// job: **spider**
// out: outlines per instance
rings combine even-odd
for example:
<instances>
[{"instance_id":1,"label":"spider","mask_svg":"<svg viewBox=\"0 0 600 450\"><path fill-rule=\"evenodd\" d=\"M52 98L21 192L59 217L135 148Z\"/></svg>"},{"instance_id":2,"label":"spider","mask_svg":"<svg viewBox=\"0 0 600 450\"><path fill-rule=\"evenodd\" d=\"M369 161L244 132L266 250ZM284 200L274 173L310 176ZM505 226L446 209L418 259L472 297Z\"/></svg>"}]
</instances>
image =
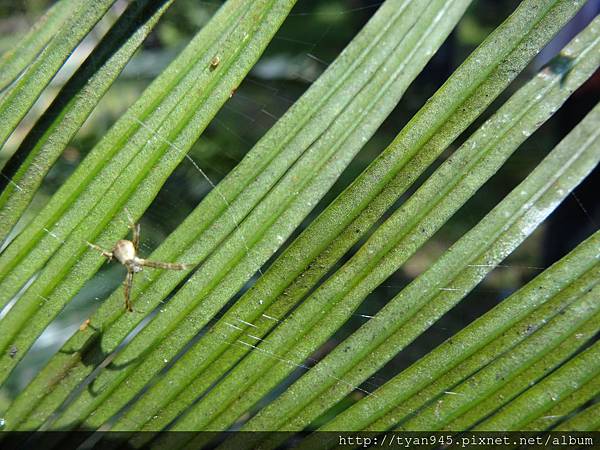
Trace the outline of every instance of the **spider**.
<instances>
[{"instance_id":1,"label":"spider","mask_svg":"<svg viewBox=\"0 0 600 450\"><path fill-rule=\"evenodd\" d=\"M130 297L133 280L133 275L143 270L143 267L157 268L171 270L184 270L192 267L192 264L171 263L147 260L136 256L139 249L140 235L140 225L132 222L129 226L132 230L133 235L132 241L123 239L117 241L110 252L97 245L87 242L90 247L98 251L110 261L114 258L127 268L127 275L124 284L125 309L132 313L133 309Z\"/></svg>"}]
</instances>

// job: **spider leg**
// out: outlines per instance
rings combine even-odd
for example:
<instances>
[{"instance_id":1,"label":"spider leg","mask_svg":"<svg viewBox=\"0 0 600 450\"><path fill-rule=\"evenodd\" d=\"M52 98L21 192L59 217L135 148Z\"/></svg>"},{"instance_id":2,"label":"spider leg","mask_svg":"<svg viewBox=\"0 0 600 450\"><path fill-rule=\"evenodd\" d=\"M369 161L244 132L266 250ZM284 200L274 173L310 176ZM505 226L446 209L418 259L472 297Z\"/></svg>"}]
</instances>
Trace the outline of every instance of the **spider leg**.
<instances>
[{"instance_id":1,"label":"spider leg","mask_svg":"<svg viewBox=\"0 0 600 450\"><path fill-rule=\"evenodd\" d=\"M171 263L155 261L146 260L145 258L140 260L141 265L148 267L155 268L171 270L185 270L194 266L190 264L176 263Z\"/></svg>"},{"instance_id":2,"label":"spider leg","mask_svg":"<svg viewBox=\"0 0 600 450\"><path fill-rule=\"evenodd\" d=\"M139 249L140 237L140 224L135 222L132 217L128 209L126 207L124 210L127 216L129 223L129 227L132 231L133 235L132 240L132 242L136 251L136 253Z\"/></svg>"},{"instance_id":3,"label":"spider leg","mask_svg":"<svg viewBox=\"0 0 600 450\"><path fill-rule=\"evenodd\" d=\"M133 280L133 271L129 270L127 272L126 278L124 282L124 288L125 306L126 310L130 312L133 312L133 308L130 297L132 288Z\"/></svg>"},{"instance_id":4,"label":"spider leg","mask_svg":"<svg viewBox=\"0 0 600 450\"><path fill-rule=\"evenodd\" d=\"M139 249L140 239L140 225L139 223L135 224L133 222L130 226L132 230L133 233L132 242L134 246L136 252L136 254Z\"/></svg>"},{"instance_id":5,"label":"spider leg","mask_svg":"<svg viewBox=\"0 0 600 450\"><path fill-rule=\"evenodd\" d=\"M104 249L101 247L86 241L87 245L91 248L98 251L105 257L110 261L111 261L113 257L113 253Z\"/></svg>"}]
</instances>

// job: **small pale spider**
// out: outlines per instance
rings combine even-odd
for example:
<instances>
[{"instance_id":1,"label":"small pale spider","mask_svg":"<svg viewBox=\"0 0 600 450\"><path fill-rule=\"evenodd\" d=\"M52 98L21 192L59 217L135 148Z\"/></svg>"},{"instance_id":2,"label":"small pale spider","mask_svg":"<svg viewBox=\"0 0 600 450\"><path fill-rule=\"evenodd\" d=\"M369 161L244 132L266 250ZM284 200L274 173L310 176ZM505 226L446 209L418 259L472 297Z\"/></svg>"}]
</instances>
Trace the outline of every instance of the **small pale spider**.
<instances>
[{"instance_id":1,"label":"small pale spider","mask_svg":"<svg viewBox=\"0 0 600 450\"><path fill-rule=\"evenodd\" d=\"M217 68L221 61L220 57L217 55L213 57L210 63L210 69L213 70Z\"/></svg>"},{"instance_id":2,"label":"small pale spider","mask_svg":"<svg viewBox=\"0 0 600 450\"><path fill-rule=\"evenodd\" d=\"M133 275L143 270L143 267L157 268L171 270L183 270L193 267L189 264L172 263L153 261L138 257L137 253L139 249L140 235L140 225L132 223L130 225L133 234L132 241L123 239L116 242L116 243L110 252L97 245L87 242L90 247L98 251L110 261L114 258L127 268L127 274L124 283L124 287L125 307L127 311L132 312L133 308L130 297L133 280Z\"/></svg>"}]
</instances>

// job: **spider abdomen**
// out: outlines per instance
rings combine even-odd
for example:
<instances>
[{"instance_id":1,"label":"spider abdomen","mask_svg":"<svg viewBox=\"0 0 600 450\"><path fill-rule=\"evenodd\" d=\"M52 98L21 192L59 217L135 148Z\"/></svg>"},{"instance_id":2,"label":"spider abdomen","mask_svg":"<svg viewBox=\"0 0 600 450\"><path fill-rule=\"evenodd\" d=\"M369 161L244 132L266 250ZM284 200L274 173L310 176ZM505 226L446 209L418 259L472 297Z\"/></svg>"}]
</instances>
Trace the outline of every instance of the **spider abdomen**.
<instances>
[{"instance_id":1,"label":"spider abdomen","mask_svg":"<svg viewBox=\"0 0 600 450\"><path fill-rule=\"evenodd\" d=\"M118 240L113 249L113 255L121 264L127 265L131 263L136 257L136 251L134 245L131 241L127 240Z\"/></svg>"}]
</instances>

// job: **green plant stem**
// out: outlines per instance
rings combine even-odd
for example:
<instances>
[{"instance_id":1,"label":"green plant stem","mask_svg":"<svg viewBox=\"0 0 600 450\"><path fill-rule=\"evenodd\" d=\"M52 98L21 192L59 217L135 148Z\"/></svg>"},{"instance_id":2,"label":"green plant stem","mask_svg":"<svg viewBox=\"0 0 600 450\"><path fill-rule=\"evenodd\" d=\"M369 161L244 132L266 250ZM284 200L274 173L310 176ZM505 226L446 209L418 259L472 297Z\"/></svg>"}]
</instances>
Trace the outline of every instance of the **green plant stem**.
<instances>
[{"instance_id":1,"label":"green plant stem","mask_svg":"<svg viewBox=\"0 0 600 450\"><path fill-rule=\"evenodd\" d=\"M124 172L131 171L137 156L145 148L155 148L155 152L172 150L166 140L155 133L170 116L180 117L185 111L178 110L189 104L189 91L201 83L222 75L220 71L210 71L210 56L223 44L222 40L234 30L241 16L248 11L241 0L230 0L220 9L211 23L201 30L179 56L145 91L142 97L136 101L99 142L37 216L0 255L0 305L4 306L47 262L61 247L73 231L108 192ZM113 241L125 235L123 230L118 235L114 232L107 237ZM141 208L135 208L129 212L135 217L141 215ZM223 200L219 198L219 208L223 208ZM201 99L206 95L202 90ZM91 235L87 240L94 240Z\"/></svg>"},{"instance_id":2,"label":"green plant stem","mask_svg":"<svg viewBox=\"0 0 600 450\"><path fill-rule=\"evenodd\" d=\"M79 196L96 175L98 181L93 188L100 198L118 173L127 167L127 161L133 156L119 157L112 163L108 163L126 141L139 147L151 137L137 120L156 127L169 111L190 91L207 68L214 53L218 47L217 41L221 33L231 32L247 9L244 0L229 0L157 79L146 89L142 98L133 105L86 158L30 226L5 251L0 260L6 255L5 263L9 264L27 251L31 239L35 236L46 238L40 243L48 248L32 259L27 259L19 267L27 271L46 259L57 247L51 236L43 229L52 230L54 221ZM88 347L99 338L101 331L123 316L123 294L121 290L104 302L91 318L91 323L87 330L76 334L71 338L13 403L6 413L6 425L9 430L19 425L32 410L41 409L31 419L36 425L24 429L35 429L62 403L71 390L94 369L87 364L83 364L81 360L90 361L91 357L83 357L77 352ZM185 233L204 231L238 191L234 190L216 189L205 199L203 213L206 222L188 220L180 227ZM174 260L165 255L165 249L176 252L191 246L189 240L167 239L159 250L152 255L158 260ZM234 173L240 181L251 182L253 173ZM73 221L62 222L60 226L61 234L68 223L72 229L80 218L76 217ZM72 211L84 213L88 212L80 203ZM136 286L141 287L146 284L146 279L136 280ZM143 317L129 317L135 328L135 319L142 321ZM233 188L243 189L243 184ZM136 139L136 132L141 136Z\"/></svg>"},{"instance_id":3,"label":"green plant stem","mask_svg":"<svg viewBox=\"0 0 600 450\"><path fill-rule=\"evenodd\" d=\"M566 361L600 330L600 313L589 320L550 352L543 356L540 360L533 363L510 381L492 394L485 397L480 398L478 404L456 419L444 426L444 430L464 430L482 426L489 421L493 422L497 414L504 415L504 409L509 410L514 408L511 401L523 392L534 382L538 382L551 371ZM517 431L521 430L525 423L521 423L517 428L509 428ZM483 424L476 425L484 420Z\"/></svg>"},{"instance_id":4,"label":"green plant stem","mask_svg":"<svg viewBox=\"0 0 600 450\"><path fill-rule=\"evenodd\" d=\"M537 418L546 411L550 410L558 402L567 397L589 381L600 374L600 342L597 342L572 359L514 400L506 407L476 427L474 431L505 430L519 430L533 418ZM599 290L597 290L595 300L597 304ZM596 323L600 323L599 316Z\"/></svg>"},{"instance_id":5,"label":"green plant stem","mask_svg":"<svg viewBox=\"0 0 600 450\"><path fill-rule=\"evenodd\" d=\"M360 133L372 133L383 118L374 106L386 99L383 110L386 115L390 108L389 100L397 101L410 80L416 75L431 53L427 53L408 71L404 56L414 54L414 42L422 39L422 34L410 34L404 38L400 32L392 39L382 40L381 50L394 51L391 56L384 54L365 53L365 67L357 66L357 73L371 74L365 81L372 79L355 97L325 135L314 144L296 165L240 227L245 234L245 242L251 247L260 237L265 221L261 216L268 213L266 224L273 223L272 207L279 205L278 217L269 231L252 249L252 254L245 257L237 267L231 268L242 255L232 256L228 243L211 256L190 282L163 308L163 312L139 334L115 360L115 364L128 361L151 348L152 352L139 367L126 366L118 372L104 370L96 382L111 386L102 392L110 397L93 397L83 393L64 415L72 417L91 407L103 403L86 422L86 426L94 426L109 417L130 398L175 355L222 306L246 281L257 265L265 261L292 231L334 180L349 161L347 152L359 150L350 142L365 142L367 138L359 134L344 142L345 134L340 142L338 131L357 129ZM306 187L306 192L285 208L280 199L289 202L289 192L295 189L302 193L301 181L309 174L319 175ZM321 154L327 156L339 147L345 153L332 157L323 173L316 172L319 166L311 159ZM133 382L126 375L134 369L137 374ZM394 12L393 1L386 9ZM222 272L226 260L225 270L232 270L228 275ZM396 94L385 95L387 89ZM403 19L414 20L410 14ZM391 19L397 20L397 15L392 15ZM69 422L65 419L59 426ZM117 386L115 393L109 392ZM343 96L350 94L346 89ZM313 192L320 192L318 198ZM367 41L369 47L374 43ZM416 4L410 4L413 10Z\"/></svg>"},{"instance_id":6,"label":"green plant stem","mask_svg":"<svg viewBox=\"0 0 600 450\"><path fill-rule=\"evenodd\" d=\"M346 321L365 296L399 267L418 246L448 219L486 179L494 173L511 152L565 100L570 89L562 91L559 86L562 75L543 72L519 92L454 155L397 211L379 228L353 258L320 287L264 341L222 381L204 397L173 427L177 430L202 429L219 430L227 427L286 376L294 367L299 365L340 326ZM574 66L583 65L572 69L570 81L578 85L594 72L600 61L588 57L594 53L600 39L593 25L566 49L576 59ZM307 382L306 396L316 396L320 391L314 386L327 387L341 379L346 380L342 372L325 370L312 372L319 377L319 383ZM343 357L347 364L350 356L358 358L362 355L369 355L368 367L377 367L396 353L373 359L372 348L366 347L359 352L348 352ZM457 301L467 292L490 270L489 266L476 268L477 272L469 281L471 285L460 290L460 297L455 295L453 301ZM385 333L356 340L375 346L387 339L393 330L390 326ZM286 399L294 409L303 396L289 390ZM401 314L394 314L394 318L407 318L422 305L414 304ZM413 339L431 324L430 320L418 325L419 330L408 333ZM365 327L368 331L379 329L379 324L390 320L375 321ZM362 377L367 370L354 371L351 377ZM402 345L390 346L381 351L389 353L392 348L397 351ZM500 255L514 247L504 244ZM245 391L243 398L239 399L234 392ZM493 128L496 132L492 139L488 134ZM438 314L447 310L452 304L445 306ZM338 383L348 387L356 383ZM289 364L276 364L283 359ZM536 107L535 99L541 103ZM580 68L580 78L576 75Z\"/></svg>"},{"instance_id":7,"label":"green plant stem","mask_svg":"<svg viewBox=\"0 0 600 450\"><path fill-rule=\"evenodd\" d=\"M559 426L553 429L553 431L570 431L574 430L583 431L599 431L600 427L600 402L596 402L596 403L588 407L573 417L560 424Z\"/></svg>"},{"instance_id":8,"label":"green plant stem","mask_svg":"<svg viewBox=\"0 0 600 450\"><path fill-rule=\"evenodd\" d=\"M97 199L98 191L90 191L94 206L50 261L36 280L2 320L4 333L0 337L0 349L10 343L26 351L49 322L57 315L68 300L98 268L103 258L86 246L86 240L104 244L106 238L116 233L121 236L126 233L129 213L134 217L138 217L143 209L150 203L168 176L185 156L187 151L222 105L230 96L231 91L240 81L254 63L293 4L292 0L283 0L273 7L273 0L262 0L246 13L243 26L238 26L217 41L219 50L224 52L219 68L213 70L208 59L203 68L201 78L188 80L192 85L201 84L204 90L197 96L184 95L182 100L156 131L144 124L145 135L150 128L151 134L140 151L103 196ZM21 357L11 358L6 353L0 357L0 379L5 379ZM268 12L263 29L256 23ZM84 212L74 207L70 210L79 216ZM206 85L202 82L206 79L210 80ZM178 89L185 87L179 83ZM116 242L114 238L107 242ZM254 32L254 39L249 39Z\"/></svg>"},{"instance_id":9,"label":"green plant stem","mask_svg":"<svg viewBox=\"0 0 600 450\"><path fill-rule=\"evenodd\" d=\"M12 83L25 68L29 65L52 38L62 27L70 15L77 7L74 1L64 0L59 0L51 6L45 14L41 16L23 38L15 46L4 53L0 59L0 92Z\"/></svg>"},{"instance_id":10,"label":"green plant stem","mask_svg":"<svg viewBox=\"0 0 600 450\"><path fill-rule=\"evenodd\" d=\"M396 382L407 386L405 395L397 406L366 427L367 431L387 430L403 421L425 405L445 395L458 384L486 366L529 336L531 332L538 329L597 284L600 271L597 262L597 257L593 250L600 241L600 233L596 233L567 256L481 318L447 341L420 361L399 375ZM431 374L431 378L425 379L419 375L424 372Z\"/></svg>"},{"instance_id":11,"label":"green plant stem","mask_svg":"<svg viewBox=\"0 0 600 450\"><path fill-rule=\"evenodd\" d=\"M186 358L186 361L189 356L189 360L195 360L195 366L197 367L207 353L207 347L205 342L200 343L202 344L194 347L193 355L189 354ZM148 396L144 399L153 403L153 407L156 409L157 405L155 405L166 397L166 391L164 390L168 385L165 379L165 384L162 389L163 389L163 394L160 399L156 399L156 397ZM181 362L181 364L178 363L178 373L182 374L181 376L189 377L189 367L187 371L182 369L186 367L186 362ZM215 330L213 335L216 339L211 339L211 345L217 344L215 345L223 346L223 342L219 338ZM149 408L147 404L146 406L139 408L139 412L136 414L142 414L144 418L149 416ZM456 16L461 10L461 5L457 5L455 10L453 6L452 15L449 17ZM128 423L128 427L137 422L128 417L123 422L123 424ZM206 315L206 302L201 306L204 306L203 311L199 311L205 315ZM427 12L427 15L431 17L435 14L435 9L431 12ZM175 385L173 385L173 388L168 388L168 391L177 393L177 391L174 391ZM223 326L221 329L227 325L227 320L224 320L225 323L221 322ZM433 26L434 22L431 23L433 24L428 27L431 29L435 28ZM175 377L179 378L181 375L174 375ZM197 351L201 348L205 350ZM256 309L256 305L252 306ZM439 25L436 30L440 28ZM183 372L188 372L184 374ZM420 38L421 40L424 38Z\"/></svg>"},{"instance_id":12,"label":"green plant stem","mask_svg":"<svg viewBox=\"0 0 600 450\"><path fill-rule=\"evenodd\" d=\"M463 65L412 121L380 158L293 243L256 284L230 311L227 315L255 324L252 328L233 319L240 331L229 329L227 334L232 341L245 332L261 338L277 323L273 318L281 318L383 214L430 163L493 99L508 84L527 62L580 6L569 2L524 2L514 14ZM227 351L206 375L196 380L190 388L191 392L202 392L252 348L244 346L229 346L217 341L214 345L219 352ZM183 392L176 400L148 424L148 429L154 429L168 422L193 401L193 397ZM208 343L204 341L204 357L208 359Z\"/></svg>"},{"instance_id":13,"label":"green plant stem","mask_svg":"<svg viewBox=\"0 0 600 450\"><path fill-rule=\"evenodd\" d=\"M556 316L548 325L543 327L508 352L502 355L480 371L458 385L452 388L452 395L446 395L427 406L407 421L402 423L397 430L402 431L433 431L445 428L457 429L451 426L451 420L457 417L474 405L485 399L493 392L509 383L531 364L557 347L583 325L591 327L597 332L600 305L593 299L600 291L600 287L596 286L591 292L569 306L564 310L564 314ZM492 427L486 430L504 430L509 428L500 427L496 428Z\"/></svg>"},{"instance_id":14,"label":"green plant stem","mask_svg":"<svg viewBox=\"0 0 600 450\"><path fill-rule=\"evenodd\" d=\"M76 1L72 6L76 7L66 23L62 24L52 38L43 51L27 69L7 94L0 99L0 146L4 144L7 139L47 85L78 44L104 15L113 4L115 0L88 0L86 1Z\"/></svg>"},{"instance_id":15,"label":"green plant stem","mask_svg":"<svg viewBox=\"0 0 600 450\"><path fill-rule=\"evenodd\" d=\"M389 313L394 317L404 317L414 300L407 304L408 299L422 297L433 308L438 309L435 305L441 302L453 301L452 297L461 298L474 282L489 270L489 265L495 265L539 223L596 164L600 155L599 133L592 124L598 119L600 107L596 107L578 127L540 164L536 170L501 203L477 226L454 245L438 262L400 293L398 297L379 313ZM367 427L412 394L412 380L405 378L401 374L376 391L373 396L364 399L321 428L325 430L359 430ZM406 333L410 330L422 326L418 321L398 331ZM398 333L395 339L388 338L388 345L393 349L397 339L402 339L402 333ZM582 152L576 156L572 153L573 146L581 146ZM374 327L372 320L361 328L368 330ZM379 337L387 335L374 328L373 332ZM451 287L457 291L442 291L438 288ZM460 273L466 263L471 269ZM571 171L578 173L577 177L572 176ZM442 311L447 309L440 304Z\"/></svg>"},{"instance_id":16,"label":"green plant stem","mask_svg":"<svg viewBox=\"0 0 600 450\"><path fill-rule=\"evenodd\" d=\"M30 202L46 174L128 62L173 0L145 0L132 3L82 65L61 90L52 104L44 113L31 130L19 148L3 169L3 174L12 181L6 185L0 196L0 242L4 240Z\"/></svg>"},{"instance_id":17,"label":"green plant stem","mask_svg":"<svg viewBox=\"0 0 600 450\"><path fill-rule=\"evenodd\" d=\"M185 253L184 258L199 258L210 253L230 231L236 227L237 217L243 218L256 203L306 147L317 138L353 94L349 87L343 85L349 68L357 69L361 60L371 53L373 43L369 41L369 35L381 33L380 27L372 27L367 33L361 33L369 44L365 46L356 46L351 52L345 51L342 58L349 66L332 65L326 73L292 109L226 179L219 185L184 223L152 256L156 259L166 260L175 259L174 255ZM25 414L26 405L33 405L27 400L31 396L39 398L40 392L54 391L52 396L44 399L40 407L49 412L61 403L66 396L69 388L74 388L92 369L78 362L80 356L75 354L78 350L83 351L98 339L100 328L105 332L101 351L94 356L88 355L85 360L103 359L102 354L119 344L143 317L138 315L122 314L122 293L116 292L92 318L91 325L86 332L76 334L64 347L64 352L55 356L51 363L15 403L19 405L19 417ZM138 293L144 302L140 307L149 308L160 303L164 297L183 277L177 273L169 272L156 277L158 284L139 280L140 291L134 293L134 298ZM227 211L218 216L240 190L240 184L242 180L253 184L253 189L246 189L246 194ZM264 175L257 179L258 174L273 157L284 148L288 149L279 156ZM325 116L314 112L331 98ZM64 375L59 386L52 382L56 370ZM243 252L248 250L243 234L237 245ZM343 103L340 98L332 98L330 93L338 91L344 92ZM217 216L219 220L206 231L206 224L210 224ZM302 126L310 119L311 125L302 130ZM45 415L37 413L36 421ZM365 71L368 81L370 71ZM204 230L203 239L199 239Z\"/></svg>"},{"instance_id":18,"label":"green plant stem","mask_svg":"<svg viewBox=\"0 0 600 450\"><path fill-rule=\"evenodd\" d=\"M596 376L579 389L563 399L550 409L544 412L543 416L534 419L520 427L524 431L541 431L549 429L559 424L558 427L562 426L561 421L590 401L597 397L600 392L600 376ZM572 427L571 430L580 430L580 427Z\"/></svg>"}]
</instances>

